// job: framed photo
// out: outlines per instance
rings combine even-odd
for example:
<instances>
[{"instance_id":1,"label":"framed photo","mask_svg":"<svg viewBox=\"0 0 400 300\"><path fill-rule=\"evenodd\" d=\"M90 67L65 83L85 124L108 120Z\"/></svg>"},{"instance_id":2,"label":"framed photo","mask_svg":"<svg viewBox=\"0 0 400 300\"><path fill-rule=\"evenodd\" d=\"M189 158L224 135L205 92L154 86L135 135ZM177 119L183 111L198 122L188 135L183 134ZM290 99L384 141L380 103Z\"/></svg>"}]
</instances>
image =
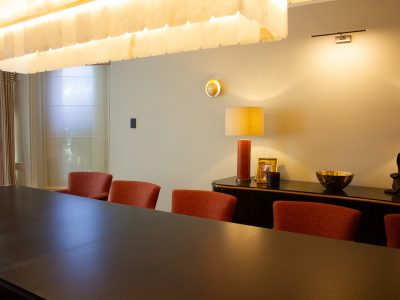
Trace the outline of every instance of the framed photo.
<instances>
[{"instance_id":1,"label":"framed photo","mask_svg":"<svg viewBox=\"0 0 400 300\"><path fill-rule=\"evenodd\" d=\"M267 183L267 175L266 177L267 172L277 172L278 160L277 158L259 158L258 161L256 171L256 178L257 183Z\"/></svg>"}]
</instances>

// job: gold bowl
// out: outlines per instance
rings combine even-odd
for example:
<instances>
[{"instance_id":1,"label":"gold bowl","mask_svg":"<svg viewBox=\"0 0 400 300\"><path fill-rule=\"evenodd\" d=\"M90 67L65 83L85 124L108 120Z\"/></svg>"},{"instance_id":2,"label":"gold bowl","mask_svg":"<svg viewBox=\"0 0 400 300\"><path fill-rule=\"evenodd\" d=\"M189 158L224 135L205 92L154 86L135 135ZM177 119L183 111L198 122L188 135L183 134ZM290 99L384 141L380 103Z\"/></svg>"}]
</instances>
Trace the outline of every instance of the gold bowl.
<instances>
[{"instance_id":1,"label":"gold bowl","mask_svg":"<svg viewBox=\"0 0 400 300\"><path fill-rule=\"evenodd\" d=\"M341 190L347 186L352 180L354 176L354 174L349 172L342 171L325 170L321 171L315 172L319 181L326 189L331 190Z\"/></svg>"}]
</instances>

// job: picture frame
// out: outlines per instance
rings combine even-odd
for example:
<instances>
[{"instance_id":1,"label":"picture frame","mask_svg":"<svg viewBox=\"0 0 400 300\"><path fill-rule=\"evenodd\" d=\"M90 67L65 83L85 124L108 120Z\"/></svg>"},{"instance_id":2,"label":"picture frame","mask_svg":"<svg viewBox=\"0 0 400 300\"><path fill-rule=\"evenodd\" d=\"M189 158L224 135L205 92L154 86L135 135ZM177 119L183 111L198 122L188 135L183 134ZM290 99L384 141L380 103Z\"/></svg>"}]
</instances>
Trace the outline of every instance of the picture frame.
<instances>
[{"instance_id":1,"label":"picture frame","mask_svg":"<svg viewBox=\"0 0 400 300\"><path fill-rule=\"evenodd\" d=\"M267 183L267 178L266 173L269 172L277 172L278 163L278 159L276 158L258 158L257 166L256 171L256 175L255 180L259 183Z\"/></svg>"}]
</instances>

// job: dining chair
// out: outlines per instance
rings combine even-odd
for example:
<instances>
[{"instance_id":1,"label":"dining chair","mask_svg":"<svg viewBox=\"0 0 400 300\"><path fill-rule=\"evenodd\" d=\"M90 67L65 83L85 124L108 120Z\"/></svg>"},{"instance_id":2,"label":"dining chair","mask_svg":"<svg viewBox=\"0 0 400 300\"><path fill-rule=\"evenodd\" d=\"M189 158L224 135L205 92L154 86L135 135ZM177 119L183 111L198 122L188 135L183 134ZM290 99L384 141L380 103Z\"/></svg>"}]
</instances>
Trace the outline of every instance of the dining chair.
<instances>
[{"instance_id":1,"label":"dining chair","mask_svg":"<svg viewBox=\"0 0 400 300\"><path fill-rule=\"evenodd\" d=\"M387 246L393 248L400 248L400 214L386 214L384 218L385 227L387 242Z\"/></svg>"},{"instance_id":2,"label":"dining chair","mask_svg":"<svg viewBox=\"0 0 400 300\"><path fill-rule=\"evenodd\" d=\"M311 202L291 201L275 201L273 205L274 229L314 235L344 240L353 240L356 234L361 217L361 212L357 210L335 205Z\"/></svg>"},{"instance_id":3,"label":"dining chair","mask_svg":"<svg viewBox=\"0 0 400 300\"><path fill-rule=\"evenodd\" d=\"M112 182L108 201L111 202L130 205L147 208L155 209L159 193L161 188L157 185L152 183L147 182L135 181L116 180Z\"/></svg>"},{"instance_id":4,"label":"dining chair","mask_svg":"<svg viewBox=\"0 0 400 300\"><path fill-rule=\"evenodd\" d=\"M206 218L224 221L232 221L233 214L235 209L237 200L234 196L222 193L209 191L197 190L181 190L177 189L172 191L172 212L175 213Z\"/></svg>"},{"instance_id":5,"label":"dining chair","mask_svg":"<svg viewBox=\"0 0 400 300\"><path fill-rule=\"evenodd\" d=\"M107 200L112 179L112 175L110 174L98 172L70 172L68 176L68 187L64 189L56 190L58 192L85 197L102 200Z\"/></svg>"}]
</instances>

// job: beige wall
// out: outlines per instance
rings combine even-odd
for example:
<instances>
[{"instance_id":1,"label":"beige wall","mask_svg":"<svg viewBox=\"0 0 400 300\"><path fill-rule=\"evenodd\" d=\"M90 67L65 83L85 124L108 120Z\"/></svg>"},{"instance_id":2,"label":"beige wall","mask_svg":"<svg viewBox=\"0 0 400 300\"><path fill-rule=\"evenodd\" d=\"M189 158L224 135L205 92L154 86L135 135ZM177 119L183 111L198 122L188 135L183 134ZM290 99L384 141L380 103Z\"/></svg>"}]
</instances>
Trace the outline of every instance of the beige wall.
<instances>
[{"instance_id":1,"label":"beige wall","mask_svg":"<svg viewBox=\"0 0 400 300\"><path fill-rule=\"evenodd\" d=\"M399 147L400 127L398 121L400 106L400 4L398 0L339 0L292 8L289 12L289 37L286 41L246 46L237 46L112 63L110 73L110 170L117 179L144 180L155 182L163 187L157 209L170 210L170 195L173 188L211 189L211 180L235 175L236 168L236 138L224 136L224 107L252 105L265 107L266 126L264 138L253 138L252 174L258 157L278 157L283 178L295 180L316 181L315 171L322 169L337 169L355 172L354 185L391 187L389 174L397 170L395 160ZM353 34L353 44L335 45L332 37L310 38L312 34L353 30L367 27L369 32ZM204 93L204 83L211 78L221 79L224 87L224 95L211 100ZM129 129L129 117L137 117L138 129Z\"/></svg>"}]
</instances>

